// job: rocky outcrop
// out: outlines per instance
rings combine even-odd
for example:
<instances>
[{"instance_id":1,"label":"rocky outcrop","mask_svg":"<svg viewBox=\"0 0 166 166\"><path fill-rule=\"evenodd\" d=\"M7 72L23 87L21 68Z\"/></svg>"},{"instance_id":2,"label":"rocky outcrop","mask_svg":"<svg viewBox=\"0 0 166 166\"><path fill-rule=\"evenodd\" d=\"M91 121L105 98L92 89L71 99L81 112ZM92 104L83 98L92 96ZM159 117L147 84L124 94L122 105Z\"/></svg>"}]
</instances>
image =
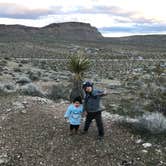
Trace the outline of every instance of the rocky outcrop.
<instances>
[{"instance_id":1,"label":"rocky outcrop","mask_svg":"<svg viewBox=\"0 0 166 166\"><path fill-rule=\"evenodd\" d=\"M42 31L46 31L58 37L58 38L74 40L94 40L101 39L102 37L101 33L97 30L97 28L91 26L90 24L78 22L67 22L65 23L59 23L51 24L47 26L42 28Z\"/></svg>"},{"instance_id":2,"label":"rocky outcrop","mask_svg":"<svg viewBox=\"0 0 166 166\"><path fill-rule=\"evenodd\" d=\"M64 23L54 23L44 27L40 28L34 27L30 27L19 25L0 25L0 35L3 36L7 36L8 38L12 38L17 36L20 41L20 39L25 40L30 39L36 37L43 38L44 36L51 39L55 39L74 40L94 40L102 39L103 38L101 34L97 29L98 28L93 27L89 24L88 23L74 22L66 22Z\"/></svg>"}]
</instances>

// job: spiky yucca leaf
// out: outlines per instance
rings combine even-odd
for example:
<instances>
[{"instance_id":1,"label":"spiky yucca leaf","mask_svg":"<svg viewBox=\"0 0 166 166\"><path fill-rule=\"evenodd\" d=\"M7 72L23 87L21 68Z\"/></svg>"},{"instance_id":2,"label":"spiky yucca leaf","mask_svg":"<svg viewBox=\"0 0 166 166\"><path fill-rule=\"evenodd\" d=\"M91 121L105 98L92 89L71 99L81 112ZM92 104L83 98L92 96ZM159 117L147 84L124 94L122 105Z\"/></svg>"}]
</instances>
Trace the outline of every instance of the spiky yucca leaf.
<instances>
[{"instance_id":1,"label":"spiky yucca leaf","mask_svg":"<svg viewBox=\"0 0 166 166\"><path fill-rule=\"evenodd\" d=\"M83 98L82 81L83 73L87 70L88 70L90 66L90 62L88 58L87 58L82 55L74 55L76 56L72 56L69 61L68 68L71 72L75 74L74 77L73 82L73 86L70 96L70 101L72 102L75 97L81 96Z\"/></svg>"},{"instance_id":2,"label":"spiky yucca leaf","mask_svg":"<svg viewBox=\"0 0 166 166\"><path fill-rule=\"evenodd\" d=\"M84 71L88 70L90 66L90 62L89 59L81 55L74 55L76 56L72 56L69 61L69 66L68 66L70 71L76 74L77 74L81 75Z\"/></svg>"}]
</instances>

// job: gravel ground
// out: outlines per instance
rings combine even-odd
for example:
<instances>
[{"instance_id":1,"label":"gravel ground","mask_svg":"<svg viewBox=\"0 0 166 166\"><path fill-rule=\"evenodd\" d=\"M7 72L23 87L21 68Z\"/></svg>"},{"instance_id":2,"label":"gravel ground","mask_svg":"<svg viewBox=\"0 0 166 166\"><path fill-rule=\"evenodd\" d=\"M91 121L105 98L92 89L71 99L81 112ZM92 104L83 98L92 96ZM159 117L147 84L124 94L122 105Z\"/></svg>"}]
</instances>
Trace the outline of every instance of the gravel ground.
<instances>
[{"instance_id":1,"label":"gravel ground","mask_svg":"<svg viewBox=\"0 0 166 166\"><path fill-rule=\"evenodd\" d=\"M87 135L82 135L80 134L69 136L69 124L64 120L63 115L69 103L61 101L57 103L44 99L36 97L11 96L9 97L0 97L0 166L78 166L119 166L123 165L128 166L162 166L166 165L166 139L159 139L162 141L158 142L153 139L142 137L142 135L133 133L130 129L111 121L111 119L104 117L105 137L103 141L97 141L97 130L94 121L92 124ZM149 143L146 141L152 141L148 144L148 147L143 146L144 143ZM83 127L83 122L79 130L81 131Z\"/></svg>"}]
</instances>

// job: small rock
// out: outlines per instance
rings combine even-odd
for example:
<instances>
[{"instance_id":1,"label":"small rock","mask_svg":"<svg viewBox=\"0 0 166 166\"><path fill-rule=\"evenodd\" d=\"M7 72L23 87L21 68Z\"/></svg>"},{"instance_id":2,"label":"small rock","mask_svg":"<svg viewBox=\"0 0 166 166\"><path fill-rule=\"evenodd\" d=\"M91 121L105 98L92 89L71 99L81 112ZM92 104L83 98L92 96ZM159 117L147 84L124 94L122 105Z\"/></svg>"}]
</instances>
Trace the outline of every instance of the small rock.
<instances>
[{"instance_id":1,"label":"small rock","mask_svg":"<svg viewBox=\"0 0 166 166\"><path fill-rule=\"evenodd\" d=\"M6 162L4 160L0 158L0 164L2 164Z\"/></svg>"},{"instance_id":2,"label":"small rock","mask_svg":"<svg viewBox=\"0 0 166 166\"><path fill-rule=\"evenodd\" d=\"M166 164L166 162L160 161L160 164L164 164L162 165Z\"/></svg>"},{"instance_id":3,"label":"small rock","mask_svg":"<svg viewBox=\"0 0 166 166\"><path fill-rule=\"evenodd\" d=\"M6 164L8 162L7 155L8 154L4 153L0 155L0 164Z\"/></svg>"},{"instance_id":4,"label":"small rock","mask_svg":"<svg viewBox=\"0 0 166 166\"><path fill-rule=\"evenodd\" d=\"M27 101L23 101L23 102L21 103L25 105L29 103Z\"/></svg>"},{"instance_id":5,"label":"small rock","mask_svg":"<svg viewBox=\"0 0 166 166\"><path fill-rule=\"evenodd\" d=\"M23 104L19 102L17 102L13 103L13 104L16 110L19 109L25 109L25 108Z\"/></svg>"},{"instance_id":6,"label":"small rock","mask_svg":"<svg viewBox=\"0 0 166 166\"><path fill-rule=\"evenodd\" d=\"M52 101L48 99L39 97L34 97L33 100L36 101L41 104L52 104Z\"/></svg>"},{"instance_id":7,"label":"small rock","mask_svg":"<svg viewBox=\"0 0 166 166\"><path fill-rule=\"evenodd\" d=\"M6 119L6 116L1 116L1 119L4 120Z\"/></svg>"},{"instance_id":8,"label":"small rock","mask_svg":"<svg viewBox=\"0 0 166 166\"><path fill-rule=\"evenodd\" d=\"M129 166L133 165L133 160L129 161L123 160L121 164L123 166Z\"/></svg>"},{"instance_id":9,"label":"small rock","mask_svg":"<svg viewBox=\"0 0 166 166\"><path fill-rule=\"evenodd\" d=\"M43 165L43 162L38 163L41 165Z\"/></svg>"},{"instance_id":10,"label":"small rock","mask_svg":"<svg viewBox=\"0 0 166 166\"><path fill-rule=\"evenodd\" d=\"M9 112L13 109L10 108L5 111L8 112Z\"/></svg>"},{"instance_id":11,"label":"small rock","mask_svg":"<svg viewBox=\"0 0 166 166\"><path fill-rule=\"evenodd\" d=\"M148 151L144 149L144 150L141 151L144 153L148 153Z\"/></svg>"},{"instance_id":12,"label":"small rock","mask_svg":"<svg viewBox=\"0 0 166 166\"><path fill-rule=\"evenodd\" d=\"M26 114L28 112L25 110L21 110L21 113Z\"/></svg>"},{"instance_id":13,"label":"small rock","mask_svg":"<svg viewBox=\"0 0 166 166\"><path fill-rule=\"evenodd\" d=\"M157 153L161 153L163 152L159 149L155 149L155 150Z\"/></svg>"},{"instance_id":14,"label":"small rock","mask_svg":"<svg viewBox=\"0 0 166 166\"><path fill-rule=\"evenodd\" d=\"M152 146L152 144L150 143L145 143L143 144L142 144L144 148L147 148Z\"/></svg>"},{"instance_id":15,"label":"small rock","mask_svg":"<svg viewBox=\"0 0 166 166\"><path fill-rule=\"evenodd\" d=\"M135 141L137 144L142 143L142 139L139 139Z\"/></svg>"}]
</instances>

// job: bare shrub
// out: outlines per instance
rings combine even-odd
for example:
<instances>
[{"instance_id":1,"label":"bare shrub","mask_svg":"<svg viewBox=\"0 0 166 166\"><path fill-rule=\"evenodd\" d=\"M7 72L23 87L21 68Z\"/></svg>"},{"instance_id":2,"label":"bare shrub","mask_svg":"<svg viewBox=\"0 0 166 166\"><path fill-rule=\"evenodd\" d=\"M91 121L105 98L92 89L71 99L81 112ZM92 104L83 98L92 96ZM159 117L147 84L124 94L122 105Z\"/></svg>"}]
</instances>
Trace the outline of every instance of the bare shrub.
<instances>
[{"instance_id":1,"label":"bare shrub","mask_svg":"<svg viewBox=\"0 0 166 166\"><path fill-rule=\"evenodd\" d=\"M162 133L166 133L166 119L163 114L157 112L153 112L153 113L144 114L141 118L140 116L138 123L135 123L136 127L140 127L138 128L143 129L150 131L150 132L155 134Z\"/></svg>"},{"instance_id":2,"label":"bare shrub","mask_svg":"<svg viewBox=\"0 0 166 166\"><path fill-rule=\"evenodd\" d=\"M20 93L25 95L34 96L44 97L45 96L43 92L40 90L39 89L37 86L32 83L28 84L27 84L21 87L19 90Z\"/></svg>"}]
</instances>

